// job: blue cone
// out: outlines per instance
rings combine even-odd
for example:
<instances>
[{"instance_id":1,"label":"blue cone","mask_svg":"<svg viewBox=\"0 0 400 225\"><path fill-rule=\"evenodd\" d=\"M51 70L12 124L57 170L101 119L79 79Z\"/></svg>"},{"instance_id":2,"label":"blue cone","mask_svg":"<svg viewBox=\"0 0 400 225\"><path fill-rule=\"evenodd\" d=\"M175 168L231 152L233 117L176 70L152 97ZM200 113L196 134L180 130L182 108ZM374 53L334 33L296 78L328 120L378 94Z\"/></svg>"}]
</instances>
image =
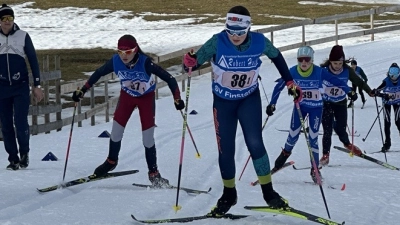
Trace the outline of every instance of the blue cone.
<instances>
[{"instance_id":1,"label":"blue cone","mask_svg":"<svg viewBox=\"0 0 400 225\"><path fill-rule=\"evenodd\" d=\"M58 161L58 158L51 152L47 153L46 156L41 160L44 161Z\"/></svg>"},{"instance_id":2,"label":"blue cone","mask_svg":"<svg viewBox=\"0 0 400 225\"><path fill-rule=\"evenodd\" d=\"M106 130L104 131L97 137L102 138L109 138L110 137L110 133Z\"/></svg>"}]
</instances>

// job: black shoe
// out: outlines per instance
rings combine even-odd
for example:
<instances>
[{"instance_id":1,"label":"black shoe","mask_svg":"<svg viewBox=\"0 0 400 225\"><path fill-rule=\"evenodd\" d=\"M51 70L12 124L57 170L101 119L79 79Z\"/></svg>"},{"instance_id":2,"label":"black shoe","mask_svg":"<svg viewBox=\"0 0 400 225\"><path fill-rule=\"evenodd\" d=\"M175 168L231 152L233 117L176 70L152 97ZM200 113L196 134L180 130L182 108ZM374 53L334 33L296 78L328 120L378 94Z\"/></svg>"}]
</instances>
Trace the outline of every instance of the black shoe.
<instances>
[{"instance_id":1,"label":"black shoe","mask_svg":"<svg viewBox=\"0 0 400 225\"><path fill-rule=\"evenodd\" d=\"M390 142L385 142L382 148L381 147L381 152L388 152L390 150L391 144Z\"/></svg>"},{"instance_id":2,"label":"black shoe","mask_svg":"<svg viewBox=\"0 0 400 225\"><path fill-rule=\"evenodd\" d=\"M105 175L110 171L114 170L118 164L118 161L113 161L107 158L105 162L96 168L94 172L94 175L96 175L96 177L100 177Z\"/></svg>"},{"instance_id":3,"label":"black shoe","mask_svg":"<svg viewBox=\"0 0 400 225\"><path fill-rule=\"evenodd\" d=\"M276 160L275 163L275 167L272 169L276 171L282 168L282 167L287 160L291 154L291 152L288 152L283 149L282 150L280 154Z\"/></svg>"},{"instance_id":4,"label":"black shoe","mask_svg":"<svg viewBox=\"0 0 400 225\"><path fill-rule=\"evenodd\" d=\"M21 154L20 164L19 162L19 164L21 168L27 168L29 164L29 153L25 153L27 154Z\"/></svg>"},{"instance_id":5,"label":"black shoe","mask_svg":"<svg viewBox=\"0 0 400 225\"><path fill-rule=\"evenodd\" d=\"M6 168L8 170L18 170L20 167L19 163L14 163L12 160L10 163Z\"/></svg>"},{"instance_id":6,"label":"black shoe","mask_svg":"<svg viewBox=\"0 0 400 225\"><path fill-rule=\"evenodd\" d=\"M312 179L315 184L318 184L318 182L316 174L314 168L311 168L311 170L310 174ZM322 176L320 171L319 169L317 170L318 172L319 177L321 180L322 183Z\"/></svg>"},{"instance_id":7,"label":"black shoe","mask_svg":"<svg viewBox=\"0 0 400 225\"><path fill-rule=\"evenodd\" d=\"M278 193L273 190L271 182L270 184L262 185L263 197L266 202L270 207L275 208L283 208L288 207L288 201L280 196Z\"/></svg>"},{"instance_id":8,"label":"black shoe","mask_svg":"<svg viewBox=\"0 0 400 225\"><path fill-rule=\"evenodd\" d=\"M166 188L170 186L169 183L170 182L166 179L161 177L161 174L158 172L160 171L152 172L149 171L148 173L149 179L153 186L157 188Z\"/></svg>"},{"instance_id":9,"label":"black shoe","mask_svg":"<svg viewBox=\"0 0 400 225\"><path fill-rule=\"evenodd\" d=\"M230 188L224 187L223 193L221 197L218 201L217 204L211 211L211 212L207 214L212 217L218 217L226 214L232 206L236 205L237 201L237 195L236 188Z\"/></svg>"},{"instance_id":10,"label":"black shoe","mask_svg":"<svg viewBox=\"0 0 400 225\"><path fill-rule=\"evenodd\" d=\"M354 107L353 106L352 102L351 104L350 102L348 106L346 107L350 108Z\"/></svg>"}]
</instances>

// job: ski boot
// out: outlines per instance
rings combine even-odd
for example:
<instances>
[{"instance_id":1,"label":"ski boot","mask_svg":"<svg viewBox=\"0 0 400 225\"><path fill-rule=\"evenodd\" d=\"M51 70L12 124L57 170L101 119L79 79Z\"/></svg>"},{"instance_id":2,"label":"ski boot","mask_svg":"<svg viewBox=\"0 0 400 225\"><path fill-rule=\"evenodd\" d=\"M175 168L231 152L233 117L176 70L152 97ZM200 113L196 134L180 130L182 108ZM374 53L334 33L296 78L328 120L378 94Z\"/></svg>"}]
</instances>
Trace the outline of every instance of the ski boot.
<instances>
[{"instance_id":1,"label":"ski boot","mask_svg":"<svg viewBox=\"0 0 400 225\"><path fill-rule=\"evenodd\" d=\"M312 179L315 184L318 184L318 181L314 168L311 168L311 170L310 174ZM320 171L318 168L318 174L321 181L321 184L323 179Z\"/></svg>"},{"instance_id":2,"label":"ski boot","mask_svg":"<svg viewBox=\"0 0 400 225\"><path fill-rule=\"evenodd\" d=\"M267 204L272 208L280 209L288 207L288 201L282 197L276 192L273 190L272 183L267 183L269 184L261 185L261 186L263 194L263 197Z\"/></svg>"},{"instance_id":3,"label":"ski boot","mask_svg":"<svg viewBox=\"0 0 400 225\"><path fill-rule=\"evenodd\" d=\"M16 163L12 161L10 163L6 168L8 170L18 170L20 167L19 162Z\"/></svg>"},{"instance_id":4,"label":"ski boot","mask_svg":"<svg viewBox=\"0 0 400 225\"><path fill-rule=\"evenodd\" d=\"M381 147L381 152L388 152L391 146L391 143L389 142L385 142L382 148Z\"/></svg>"},{"instance_id":5,"label":"ski boot","mask_svg":"<svg viewBox=\"0 0 400 225\"><path fill-rule=\"evenodd\" d=\"M362 152L357 146L350 143L348 144L347 145L345 144L344 143L344 147L350 151L351 151L352 154L359 156L363 153Z\"/></svg>"},{"instance_id":6,"label":"ski boot","mask_svg":"<svg viewBox=\"0 0 400 225\"><path fill-rule=\"evenodd\" d=\"M329 163L329 159L330 153L328 152L326 153L324 153L322 157L319 162L321 162L319 163L323 166L327 166Z\"/></svg>"},{"instance_id":7,"label":"ski boot","mask_svg":"<svg viewBox=\"0 0 400 225\"><path fill-rule=\"evenodd\" d=\"M155 188L165 188L169 187L169 181L166 179L161 177L161 173L160 175L159 171L151 172L149 170L148 175L149 179L152 184Z\"/></svg>"},{"instance_id":8,"label":"ski boot","mask_svg":"<svg viewBox=\"0 0 400 225\"><path fill-rule=\"evenodd\" d=\"M95 169L94 174L96 177L100 177L105 175L110 171L114 170L118 164L118 160L114 161L107 158L106 161Z\"/></svg>"},{"instance_id":9,"label":"ski boot","mask_svg":"<svg viewBox=\"0 0 400 225\"><path fill-rule=\"evenodd\" d=\"M19 163L21 168L27 168L29 164L29 152L25 154L21 154L21 156L20 163Z\"/></svg>"},{"instance_id":10,"label":"ski boot","mask_svg":"<svg viewBox=\"0 0 400 225\"><path fill-rule=\"evenodd\" d=\"M285 149L282 149L281 153L280 154L276 160L275 163L275 167L271 170L274 172L275 172L282 168L282 167L287 160L291 154L291 150L290 152L285 151Z\"/></svg>"},{"instance_id":11,"label":"ski boot","mask_svg":"<svg viewBox=\"0 0 400 225\"><path fill-rule=\"evenodd\" d=\"M216 206L212 209L210 213L207 214L207 216L212 217L220 217L224 215L229 211L232 206L236 205L237 201L237 192L235 187L233 188L224 187L223 193L221 197L219 199Z\"/></svg>"}]
</instances>

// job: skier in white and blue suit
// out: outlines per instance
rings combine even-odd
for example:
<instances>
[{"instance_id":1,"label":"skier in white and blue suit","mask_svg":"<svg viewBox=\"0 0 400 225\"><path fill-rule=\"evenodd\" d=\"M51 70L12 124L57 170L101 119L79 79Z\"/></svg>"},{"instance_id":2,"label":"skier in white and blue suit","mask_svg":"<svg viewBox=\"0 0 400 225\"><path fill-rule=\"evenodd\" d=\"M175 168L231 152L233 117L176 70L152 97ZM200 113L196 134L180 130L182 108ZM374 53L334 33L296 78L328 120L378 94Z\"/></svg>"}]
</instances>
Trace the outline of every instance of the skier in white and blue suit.
<instances>
[{"instance_id":1,"label":"skier in white and blue suit","mask_svg":"<svg viewBox=\"0 0 400 225\"><path fill-rule=\"evenodd\" d=\"M381 150L382 152L386 152L390 150L391 144L390 128L391 126L391 108L393 107L394 114L395 124L400 133L400 85L399 81L400 73L400 69L397 63L392 63L387 73L387 76L377 88L373 90L374 94L377 95L379 94L379 91L384 91L383 92L387 97L382 99L383 101L384 128L385 136L385 141Z\"/></svg>"},{"instance_id":2,"label":"skier in white and blue suit","mask_svg":"<svg viewBox=\"0 0 400 225\"><path fill-rule=\"evenodd\" d=\"M299 103L303 119L308 115L309 127L309 140L313 154L317 166L318 168L319 162L318 135L319 128L321 123L321 119L323 106L322 96L323 92L323 86L326 81L336 86L342 87L345 92L349 94L351 93L351 88L343 81L335 77L325 70L318 66L313 64L314 52L312 48L308 46L303 46L298 49L297 57L298 65L291 67L290 72L294 81L302 90L302 97ZM298 141L301 129L301 121L296 106L294 106L291 119L289 134L284 148L278 157L275 162L275 167L271 170L276 171L280 169L289 157L297 141ZM270 117L275 110L275 105L280 93L285 85L283 79L278 79L272 95L271 101L267 108L267 113ZM312 168L310 174L314 182L316 182L315 170Z\"/></svg>"}]
</instances>

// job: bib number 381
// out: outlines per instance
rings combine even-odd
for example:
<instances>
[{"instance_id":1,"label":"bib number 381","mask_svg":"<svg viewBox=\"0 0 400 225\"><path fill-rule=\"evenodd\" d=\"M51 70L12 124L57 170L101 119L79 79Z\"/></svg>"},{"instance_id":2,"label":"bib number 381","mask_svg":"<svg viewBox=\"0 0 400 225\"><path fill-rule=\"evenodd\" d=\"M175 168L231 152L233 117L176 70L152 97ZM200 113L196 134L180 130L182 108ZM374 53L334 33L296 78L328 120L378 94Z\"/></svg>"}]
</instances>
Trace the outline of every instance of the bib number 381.
<instances>
[{"instance_id":1,"label":"bib number 381","mask_svg":"<svg viewBox=\"0 0 400 225\"><path fill-rule=\"evenodd\" d=\"M231 89L241 89L249 87L253 82L254 77L255 75L255 71L250 71L248 72L224 72L222 76L222 82L221 80L222 85Z\"/></svg>"}]
</instances>

